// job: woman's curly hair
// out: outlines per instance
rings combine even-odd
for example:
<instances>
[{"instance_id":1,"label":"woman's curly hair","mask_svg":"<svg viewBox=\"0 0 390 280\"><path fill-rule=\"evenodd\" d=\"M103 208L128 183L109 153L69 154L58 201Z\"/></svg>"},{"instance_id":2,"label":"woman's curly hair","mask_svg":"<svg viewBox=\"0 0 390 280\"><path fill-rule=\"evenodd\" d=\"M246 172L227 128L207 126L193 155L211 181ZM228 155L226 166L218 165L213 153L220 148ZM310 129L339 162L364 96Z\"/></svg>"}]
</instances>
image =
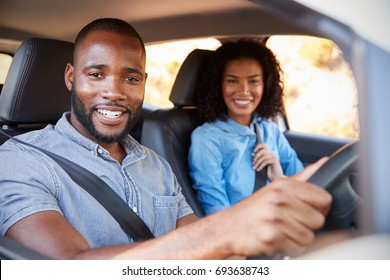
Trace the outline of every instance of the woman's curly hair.
<instances>
[{"instance_id":1,"label":"woman's curly hair","mask_svg":"<svg viewBox=\"0 0 390 280\"><path fill-rule=\"evenodd\" d=\"M263 44L253 39L241 39L237 41L230 41L225 43L216 50L209 62L200 74L201 79L197 86L197 93L199 114L201 119L206 122L212 122L218 119L226 120L227 115L227 107L224 101L222 91L222 74L225 67L231 60L246 58L256 59L262 67L264 87L262 98L260 103L255 111L259 115L265 118L272 118L279 114L285 115L283 100L283 83L281 80L282 71L278 61L272 51Z\"/></svg>"}]
</instances>

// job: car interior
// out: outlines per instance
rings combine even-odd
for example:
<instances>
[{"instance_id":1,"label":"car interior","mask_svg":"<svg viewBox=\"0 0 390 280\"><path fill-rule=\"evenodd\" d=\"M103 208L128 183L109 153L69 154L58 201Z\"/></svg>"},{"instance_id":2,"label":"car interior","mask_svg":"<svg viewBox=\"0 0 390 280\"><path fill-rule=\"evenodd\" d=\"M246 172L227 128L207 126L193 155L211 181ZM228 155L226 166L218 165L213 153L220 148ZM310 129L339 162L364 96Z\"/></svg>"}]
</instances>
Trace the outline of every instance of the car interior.
<instances>
[{"instance_id":1,"label":"car interior","mask_svg":"<svg viewBox=\"0 0 390 280\"><path fill-rule=\"evenodd\" d=\"M30 38L22 43L16 52L10 68L10 74L6 79L0 98L0 117L3 131L12 136L43 127L49 124L55 124L62 114L70 109L70 95L63 80L63 76L66 63L72 62L73 44L65 41L40 38ZM202 217L204 213L197 199L195 191L192 186L187 159L191 133L200 123L197 111L197 100L195 90L199 75L212 52L208 50L195 49L186 58L180 68L172 88L169 99L175 106L170 109L160 109L144 106L140 119L131 132L134 138L144 145L154 150L169 162L183 190L183 194L197 216ZM345 139L340 140L324 141L322 137L311 136L307 141L311 146L316 145L321 148L313 150L320 151L318 155L304 155L306 142L299 140L294 143L294 133L287 132L286 136L297 151L305 164L309 164L324 155L330 154L345 144ZM8 138L5 134L1 134L2 143ZM54 77L49 80L45 77Z\"/></svg>"},{"instance_id":2,"label":"car interior","mask_svg":"<svg viewBox=\"0 0 390 280\"><path fill-rule=\"evenodd\" d=\"M325 16L321 16L308 9L296 5L284 6L283 1L274 1L274 5L263 1L254 1L236 1L238 6L213 14L220 6L217 0L211 6L215 5L215 10L204 11L200 9L192 12L192 4L183 5L182 10L188 9L191 13L184 22L194 22L198 24L190 36L192 38L208 36L218 37L220 41L241 36L243 30L249 34L302 34L331 38L339 45L354 69L359 89L359 106L365 106L360 115L364 116L361 126L367 133L361 135L360 154L364 161L348 169L348 177L353 189L363 196L367 202L364 214L360 221L368 233L389 233L389 225L387 216L389 205L385 199L388 189L388 172L384 171L388 157L378 157L386 152L388 131L379 126L379 120L383 121L385 99L382 95L385 89L379 90L385 79L385 65L389 60L388 53L369 43L365 42L347 26L340 24ZM44 127L49 124L55 124L63 113L70 110L70 94L64 83L64 72L66 63L71 62L73 54L73 35L85 19L85 15L78 15L78 22L68 23L73 33L63 30L63 26L49 29L49 24L40 22L42 33L36 34L33 28L20 32L14 32L17 28L17 20L22 22L21 18L15 18L15 25L7 28L0 28L0 35L22 43L16 50L9 72L0 94L0 145L13 136ZM200 49L194 49L182 63L168 98L173 104L173 108L159 108L148 104L144 104L138 121L131 131L131 135L142 144L154 150L170 164L188 202L197 216L202 217L204 213L196 197L188 171L187 155L189 150L191 133L200 123L196 108L197 104L195 89L201 69L213 51ZM170 14L170 7L166 7L159 18L151 19L156 11L157 5L146 12L147 7L143 4L139 11L144 17L129 19L140 32L146 43L152 44L161 41L177 40L187 38L184 28L185 24L176 29L177 21L181 19L180 11L177 15ZM312 163L324 156L329 156L352 141L350 139L324 136L290 130L287 121L284 134L305 165ZM0 259L45 259L46 257L36 253L5 237L0 236ZM360 51L364 42L366 58L362 59ZM383 66L379 71L369 58ZM372 104L370 100L374 98L384 101ZM364 188L355 188L358 179L362 179L358 184ZM240 8L239 17L233 8ZM102 7L108 6L103 2L96 4ZM359 199L353 192L354 202ZM22 3L22 0L7 3ZM258 3L261 8L252 8ZM389 244L388 238L383 244ZM307 28L312 25L318 28ZM232 6L234 1L228 1ZM4 15L4 19L10 16Z\"/></svg>"},{"instance_id":3,"label":"car interior","mask_svg":"<svg viewBox=\"0 0 390 280\"><path fill-rule=\"evenodd\" d=\"M12 136L43 127L48 124L54 124L64 112L70 109L70 95L63 80L63 75L66 63L72 60L73 44L64 41L38 38L32 38L24 41L15 54L15 58L11 65L12 74L6 80L0 99L0 114L2 122L2 131ZM177 76L170 95L170 100L174 103L174 108L170 109L145 110L139 121L143 125L139 125L134 137L144 145L154 150L169 162L183 190L183 194L197 216L202 217L204 213L197 199L195 191L192 187L192 182L190 177L187 159L191 133L200 123L196 108L197 102L195 87L198 81L199 75L212 52L208 50L195 49L188 56L183 63ZM38 82L48 77L50 73L55 73L55 78L44 83ZM5 134L1 134L2 140L1 144L8 138Z\"/></svg>"}]
</instances>

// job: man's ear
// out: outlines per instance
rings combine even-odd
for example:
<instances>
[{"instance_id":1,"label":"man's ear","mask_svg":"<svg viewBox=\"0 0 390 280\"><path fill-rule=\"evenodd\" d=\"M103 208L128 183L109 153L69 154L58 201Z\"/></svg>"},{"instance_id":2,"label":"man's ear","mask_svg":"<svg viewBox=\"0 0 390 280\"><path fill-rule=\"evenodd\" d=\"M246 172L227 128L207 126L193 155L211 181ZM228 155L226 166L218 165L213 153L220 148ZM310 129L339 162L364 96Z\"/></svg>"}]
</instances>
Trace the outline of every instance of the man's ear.
<instances>
[{"instance_id":1,"label":"man's ear","mask_svg":"<svg viewBox=\"0 0 390 280\"><path fill-rule=\"evenodd\" d=\"M65 70L64 76L65 82L65 84L69 91L71 91L73 84L74 70L73 66L69 63L67 63Z\"/></svg>"}]
</instances>

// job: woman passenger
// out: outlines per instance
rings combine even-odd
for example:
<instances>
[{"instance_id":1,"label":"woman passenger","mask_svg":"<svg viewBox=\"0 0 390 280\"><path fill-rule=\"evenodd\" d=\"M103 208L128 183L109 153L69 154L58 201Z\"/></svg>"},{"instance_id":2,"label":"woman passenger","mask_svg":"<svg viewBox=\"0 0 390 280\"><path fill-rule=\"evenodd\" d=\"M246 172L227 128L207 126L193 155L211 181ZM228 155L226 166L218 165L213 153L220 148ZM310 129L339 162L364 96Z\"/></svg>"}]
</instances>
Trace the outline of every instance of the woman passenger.
<instances>
[{"instance_id":1,"label":"woman passenger","mask_svg":"<svg viewBox=\"0 0 390 280\"><path fill-rule=\"evenodd\" d=\"M205 70L197 91L200 116L204 123L192 132L189 159L190 173L200 202L206 214L210 214L228 207L232 205L253 193L255 181L255 173L261 170L267 166L267 180L272 181L279 178L292 175L303 169L303 165L281 131L271 118L284 114L283 95L283 84L281 80L281 69L275 55L262 43L249 39L242 39L237 41L226 42L216 50L208 66ZM261 141L256 138L256 125L259 130Z\"/></svg>"}]
</instances>

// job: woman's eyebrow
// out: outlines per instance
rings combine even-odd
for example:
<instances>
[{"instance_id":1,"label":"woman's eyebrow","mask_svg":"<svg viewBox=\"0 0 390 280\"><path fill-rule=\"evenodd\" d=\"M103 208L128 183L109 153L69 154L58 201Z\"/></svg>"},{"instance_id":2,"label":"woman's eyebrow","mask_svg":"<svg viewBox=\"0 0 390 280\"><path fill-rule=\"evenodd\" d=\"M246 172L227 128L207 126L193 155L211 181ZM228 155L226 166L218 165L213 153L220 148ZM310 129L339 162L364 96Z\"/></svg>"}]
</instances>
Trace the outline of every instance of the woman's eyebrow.
<instances>
[{"instance_id":1,"label":"woman's eyebrow","mask_svg":"<svg viewBox=\"0 0 390 280\"><path fill-rule=\"evenodd\" d=\"M248 78L252 78L261 77L261 74L254 74L247 77ZM240 77L233 74L226 74L225 77L239 78L237 77Z\"/></svg>"}]
</instances>

